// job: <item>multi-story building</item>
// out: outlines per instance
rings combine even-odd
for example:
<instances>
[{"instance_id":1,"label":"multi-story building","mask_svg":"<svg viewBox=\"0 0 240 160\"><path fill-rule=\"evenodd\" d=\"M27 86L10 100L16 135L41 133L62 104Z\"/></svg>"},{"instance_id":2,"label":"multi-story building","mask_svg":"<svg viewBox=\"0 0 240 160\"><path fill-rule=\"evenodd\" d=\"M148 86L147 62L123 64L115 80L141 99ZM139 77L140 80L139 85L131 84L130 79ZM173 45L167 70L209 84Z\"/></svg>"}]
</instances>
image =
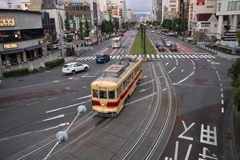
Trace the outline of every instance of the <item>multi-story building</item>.
<instances>
[{"instance_id":1,"label":"multi-story building","mask_svg":"<svg viewBox=\"0 0 240 160\"><path fill-rule=\"evenodd\" d=\"M132 16L131 20L133 20L130 22L137 22L137 12L133 11L132 12Z\"/></svg>"},{"instance_id":2,"label":"multi-story building","mask_svg":"<svg viewBox=\"0 0 240 160\"><path fill-rule=\"evenodd\" d=\"M91 17L90 4L88 3L65 3L66 18L69 20L70 24L70 29L73 33L76 29L76 17L78 17L81 22L82 20L83 26L85 26L86 21L90 22L89 23L89 26L91 26ZM83 30L87 29L84 27Z\"/></svg>"},{"instance_id":3,"label":"multi-story building","mask_svg":"<svg viewBox=\"0 0 240 160\"><path fill-rule=\"evenodd\" d=\"M162 20L163 22L164 18L165 12L171 11L175 11L176 15L178 13L179 9L179 2L184 0L169 0L165 1L167 0L163 0L159 2L159 3L161 7Z\"/></svg>"},{"instance_id":4,"label":"multi-story building","mask_svg":"<svg viewBox=\"0 0 240 160\"><path fill-rule=\"evenodd\" d=\"M218 20L218 24L217 33L221 36L224 30L224 26L223 22L224 20L224 16L228 15L227 16L229 17L228 24L229 25L231 26L231 31L237 31L238 29L238 25L240 22L240 0L217 0L216 16L217 15L219 16Z\"/></svg>"},{"instance_id":5,"label":"multi-story building","mask_svg":"<svg viewBox=\"0 0 240 160\"><path fill-rule=\"evenodd\" d=\"M162 19L162 0L152 0L153 7L151 19L154 21L160 21L161 23Z\"/></svg>"},{"instance_id":6,"label":"multi-story building","mask_svg":"<svg viewBox=\"0 0 240 160\"><path fill-rule=\"evenodd\" d=\"M111 15L120 15L122 17L122 21L125 22L126 22L126 0L109 0L108 9L108 13Z\"/></svg>"},{"instance_id":7,"label":"multi-story building","mask_svg":"<svg viewBox=\"0 0 240 160\"><path fill-rule=\"evenodd\" d=\"M0 51L1 55L0 60L4 62L8 61L13 64L25 63L31 60L40 56L43 56L46 52L45 48L43 44L44 37L42 25L41 21L41 17L42 13L16 9L0 9L0 38Z\"/></svg>"},{"instance_id":8,"label":"multi-story building","mask_svg":"<svg viewBox=\"0 0 240 160\"><path fill-rule=\"evenodd\" d=\"M127 22L132 22L132 13L131 9L127 9L127 16L126 16L127 18Z\"/></svg>"}]
</instances>

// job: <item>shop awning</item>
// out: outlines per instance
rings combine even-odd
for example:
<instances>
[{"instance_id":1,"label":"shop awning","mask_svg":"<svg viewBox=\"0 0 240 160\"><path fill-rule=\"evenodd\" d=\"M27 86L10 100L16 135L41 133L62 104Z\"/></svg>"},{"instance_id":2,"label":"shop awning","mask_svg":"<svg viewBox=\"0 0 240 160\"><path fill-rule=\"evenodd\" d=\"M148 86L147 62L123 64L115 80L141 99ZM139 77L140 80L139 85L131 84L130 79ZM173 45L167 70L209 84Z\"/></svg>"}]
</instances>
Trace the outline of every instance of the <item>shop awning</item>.
<instances>
[{"instance_id":1,"label":"shop awning","mask_svg":"<svg viewBox=\"0 0 240 160\"><path fill-rule=\"evenodd\" d=\"M24 50L22 49L18 49L16 50L12 50L4 51L0 51L1 54L4 55L11 54L24 52Z\"/></svg>"},{"instance_id":2,"label":"shop awning","mask_svg":"<svg viewBox=\"0 0 240 160\"><path fill-rule=\"evenodd\" d=\"M27 51L30 51L36 49L37 49L45 46L42 45L35 45L37 46L33 46L25 48L23 48Z\"/></svg>"}]
</instances>

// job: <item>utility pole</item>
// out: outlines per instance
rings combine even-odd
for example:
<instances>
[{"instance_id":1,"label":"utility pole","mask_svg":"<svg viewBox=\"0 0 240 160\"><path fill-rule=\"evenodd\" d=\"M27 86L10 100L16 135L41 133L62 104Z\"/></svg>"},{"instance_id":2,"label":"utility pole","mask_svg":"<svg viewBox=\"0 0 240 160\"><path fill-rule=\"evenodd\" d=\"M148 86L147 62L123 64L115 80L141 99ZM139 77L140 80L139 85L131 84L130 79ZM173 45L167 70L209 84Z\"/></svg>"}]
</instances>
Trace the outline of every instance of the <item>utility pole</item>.
<instances>
[{"instance_id":1,"label":"utility pole","mask_svg":"<svg viewBox=\"0 0 240 160\"><path fill-rule=\"evenodd\" d=\"M184 31L183 36L183 40L184 42L185 29L185 23L184 12L184 8L185 4L183 4L183 22L184 24L183 29Z\"/></svg>"},{"instance_id":2,"label":"utility pole","mask_svg":"<svg viewBox=\"0 0 240 160\"><path fill-rule=\"evenodd\" d=\"M146 50L145 45L146 41L145 37L146 39L146 35L145 31L146 33L146 28L144 24L144 56L146 54Z\"/></svg>"},{"instance_id":3,"label":"utility pole","mask_svg":"<svg viewBox=\"0 0 240 160\"><path fill-rule=\"evenodd\" d=\"M143 26L144 25L140 24L141 30L141 39L143 42Z\"/></svg>"}]
</instances>

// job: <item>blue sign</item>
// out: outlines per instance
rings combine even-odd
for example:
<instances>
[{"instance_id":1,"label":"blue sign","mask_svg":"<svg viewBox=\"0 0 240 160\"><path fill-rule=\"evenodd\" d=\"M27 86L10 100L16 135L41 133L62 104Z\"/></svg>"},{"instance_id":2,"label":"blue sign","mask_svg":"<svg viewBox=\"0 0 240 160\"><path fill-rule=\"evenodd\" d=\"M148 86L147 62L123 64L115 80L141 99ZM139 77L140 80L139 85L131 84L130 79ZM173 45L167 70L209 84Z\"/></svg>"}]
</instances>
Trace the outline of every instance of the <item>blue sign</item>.
<instances>
[{"instance_id":1,"label":"blue sign","mask_svg":"<svg viewBox=\"0 0 240 160\"><path fill-rule=\"evenodd\" d=\"M89 6L89 4L87 3L83 3L85 4L81 3L68 3L69 6Z\"/></svg>"}]
</instances>

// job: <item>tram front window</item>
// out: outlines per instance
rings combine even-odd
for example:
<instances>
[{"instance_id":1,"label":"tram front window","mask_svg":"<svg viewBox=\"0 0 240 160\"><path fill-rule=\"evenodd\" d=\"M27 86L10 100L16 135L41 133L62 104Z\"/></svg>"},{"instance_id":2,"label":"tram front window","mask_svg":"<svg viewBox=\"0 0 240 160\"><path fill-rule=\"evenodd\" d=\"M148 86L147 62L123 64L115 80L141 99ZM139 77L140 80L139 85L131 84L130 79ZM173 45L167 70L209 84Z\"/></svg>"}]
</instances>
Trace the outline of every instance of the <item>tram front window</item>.
<instances>
[{"instance_id":1,"label":"tram front window","mask_svg":"<svg viewBox=\"0 0 240 160\"><path fill-rule=\"evenodd\" d=\"M115 99L115 91L109 91L108 93L109 99Z\"/></svg>"},{"instance_id":2,"label":"tram front window","mask_svg":"<svg viewBox=\"0 0 240 160\"><path fill-rule=\"evenodd\" d=\"M98 98L98 90L94 90L93 88L93 96L94 98Z\"/></svg>"},{"instance_id":3,"label":"tram front window","mask_svg":"<svg viewBox=\"0 0 240 160\"><path fill-rule=\"evenodd\" d=\"M102 99L107 99L107 92L106 91L102 91L100 90L99 92L101 100Z\"/></svg>"}]
</instances>

